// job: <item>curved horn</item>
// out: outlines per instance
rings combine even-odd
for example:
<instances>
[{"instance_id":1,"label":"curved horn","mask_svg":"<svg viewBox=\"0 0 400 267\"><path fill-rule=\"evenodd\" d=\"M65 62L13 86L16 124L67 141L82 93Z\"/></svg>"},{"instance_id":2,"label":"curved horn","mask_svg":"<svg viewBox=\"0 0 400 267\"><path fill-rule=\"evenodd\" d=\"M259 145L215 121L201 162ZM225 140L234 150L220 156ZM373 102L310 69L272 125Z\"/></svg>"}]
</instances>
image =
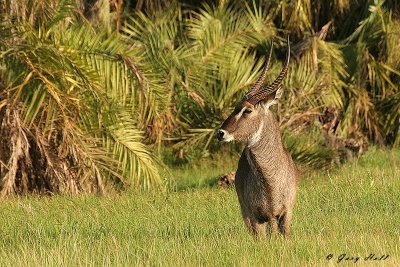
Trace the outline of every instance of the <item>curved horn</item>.
<instances>
[{"instance_id":1,"label":"curved horn","mask_svg":"<svg viewBox=\"0 0 400 267\"><path fill-rule=\"evenodd\" d=\"M290 58L290 50L289 35L287 38L287 43L288 47L285 65L284 66L279 75L271 84L266 87L263 88L251 96L250 97L248 101L249 102L254 105L255 104L266 97L268 95L276 91L283 80L287 74Z\"/></svg>"},{"instance_id":2,"label":"curved horn","mask_svg":"<svg viewBox=\"0 0 400 267\"><path fill-rule=\"evenodd\" d=\"M252 88L246 95L247 97L251 97L253 95L260 89L266 78L266 76L268 72L273 49L274 41L274 39L272 39L271 47L267 61L265 63L263 71L261 75L255 84Z\"/></svg>"}]
</instances>

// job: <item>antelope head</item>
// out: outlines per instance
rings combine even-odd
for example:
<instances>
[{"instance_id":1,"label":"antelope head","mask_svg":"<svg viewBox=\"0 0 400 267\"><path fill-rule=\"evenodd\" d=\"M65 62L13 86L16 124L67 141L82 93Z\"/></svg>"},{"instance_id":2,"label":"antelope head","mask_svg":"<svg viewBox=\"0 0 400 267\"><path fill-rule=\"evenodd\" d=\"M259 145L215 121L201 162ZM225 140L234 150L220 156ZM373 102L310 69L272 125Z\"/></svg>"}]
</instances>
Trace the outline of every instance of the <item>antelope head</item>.
<instances>
[{"instance_id":1,"label":"antelope head","mask_svg":"<svg viewBox=\"0 0 400 267\"><path fill-rule=\"evenodd\" d=\"M263 119L269 107L277 103L282 93L282 82L286 75L288 70L290 54L289 36L286 42L288 46L286 60L285 64L279 75L270 85L263 87L269 67L272 53L273 43L272 43L268 58L264 66L263 72L255 84L237 105L234 110L217 131L217 137L219 141L224 141L228 142L233 140L240 141L247 141L256 133L262 129L261 124L263 124Z\"/></svg>"}]
</instances>

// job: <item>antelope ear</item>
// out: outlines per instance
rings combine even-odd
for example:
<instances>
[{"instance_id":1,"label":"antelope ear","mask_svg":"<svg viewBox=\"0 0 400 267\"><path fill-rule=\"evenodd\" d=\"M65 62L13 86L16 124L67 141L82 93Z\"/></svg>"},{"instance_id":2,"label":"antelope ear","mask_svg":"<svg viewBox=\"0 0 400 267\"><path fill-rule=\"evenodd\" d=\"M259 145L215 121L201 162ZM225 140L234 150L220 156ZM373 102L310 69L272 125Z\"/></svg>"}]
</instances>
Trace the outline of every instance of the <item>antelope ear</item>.
<instances>
[{"instance_id":1,"label":"antelope ear","mask_svg":"<svg viewBox=\"0 0 400 267\"><path fill-rule=\"evenodd\" d=\"M272 106L278 103L278 102L281 97L283 92L282 85L279 85L277 90L274 92L266 96L261 102L265 109L269 109Z\"/></svg>"}]
</instances>

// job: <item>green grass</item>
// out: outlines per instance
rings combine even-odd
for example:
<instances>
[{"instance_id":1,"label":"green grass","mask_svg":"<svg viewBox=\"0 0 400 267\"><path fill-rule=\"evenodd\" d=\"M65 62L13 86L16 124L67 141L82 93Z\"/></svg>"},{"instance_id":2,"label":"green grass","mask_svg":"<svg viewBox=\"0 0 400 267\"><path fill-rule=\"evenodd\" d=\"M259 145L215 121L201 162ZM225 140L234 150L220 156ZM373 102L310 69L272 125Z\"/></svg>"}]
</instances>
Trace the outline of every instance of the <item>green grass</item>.
<instances>
[{"instance_id":1,"label":"green grass","mask_svg":"<svg viewBox=\"0 0 400 267\"><path fill-rule=\"evenodd\" d=\"M295 211L291 236L287 240L276 236L263 241L254 240L247 232L242 221L234 189L222 189L210 186L210 182L219 172L232 169L232 163L219 166L204 162L192 170L182 168L175 172L176 191L164 194L131 192L103 197L91 196L20 197L0 200L0 266L204 266L318 266L335 265L340 254L345 253L349 256L367 257L371 252L377 255L389 254L389 259L380 262L359 260L357 266L400 266L400 151L373 150L356 162L334 171L316 173L304 177L300 185ZM355 266L352 262L343 260L339 265ZM331 253L334 257L329 261L325 258Z\"/></svg>"}]
</instances>

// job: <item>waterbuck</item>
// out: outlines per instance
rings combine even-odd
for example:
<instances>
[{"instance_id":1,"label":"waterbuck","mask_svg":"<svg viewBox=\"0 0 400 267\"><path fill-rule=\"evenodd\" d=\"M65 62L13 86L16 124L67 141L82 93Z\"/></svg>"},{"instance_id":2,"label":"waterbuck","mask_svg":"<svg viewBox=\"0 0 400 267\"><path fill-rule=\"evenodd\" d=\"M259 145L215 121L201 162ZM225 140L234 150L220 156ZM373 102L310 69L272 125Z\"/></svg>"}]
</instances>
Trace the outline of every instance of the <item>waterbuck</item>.
<instances>
[{"instance_id":1,"label":"waterbuck","mask_svg":"<svg viewBox=\"0 0 400 267\"><path fill-rule=\"evenodd\" d=\"M246 142L246 146L241 155L235 178L235 185L244 221L249 230L258 237L265 238L266 234L265 222L269 224L271 233L279 232L286 236L290 229L292 218L292 212L295 201L297 187L298 171L290 155L283 146L279 129L279 125L270 107L277 103L282 93L282 81L287 74L290 56L289 37L286 44L288 44L286 62L280 74L270 85L262 87L268 71L272 52L272 44L268 59L265 64L262 74L253 87L238 104L232 113L217 131L217 138L221 141L239 141Z\"/></svg>"}]
</instances>

